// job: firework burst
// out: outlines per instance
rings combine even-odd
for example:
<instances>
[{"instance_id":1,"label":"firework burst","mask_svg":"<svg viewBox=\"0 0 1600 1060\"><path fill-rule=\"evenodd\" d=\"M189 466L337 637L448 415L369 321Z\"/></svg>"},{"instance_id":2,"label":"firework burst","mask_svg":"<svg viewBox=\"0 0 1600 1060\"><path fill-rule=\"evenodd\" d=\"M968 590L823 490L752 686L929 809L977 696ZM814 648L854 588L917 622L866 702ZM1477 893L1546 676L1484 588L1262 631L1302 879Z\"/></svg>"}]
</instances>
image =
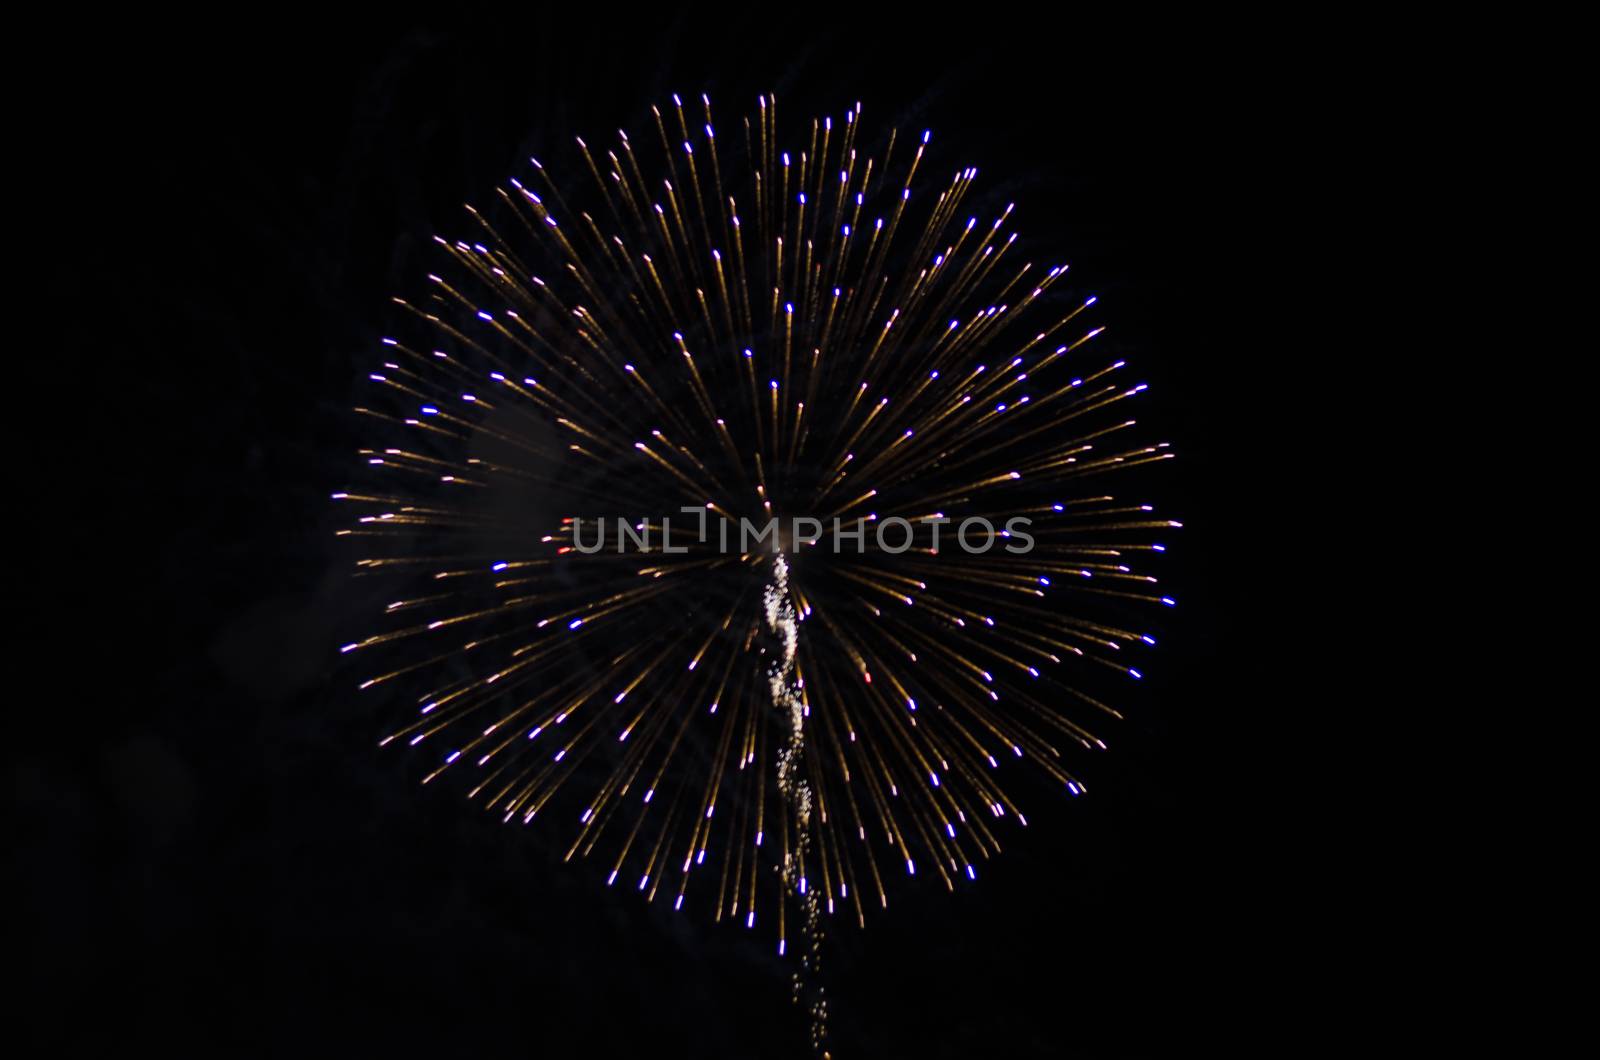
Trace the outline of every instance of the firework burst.
<instances>
[{"instance_id":1,"label":"firework burst","mask_svg":"<svg viewBox=\"0 0 1600 1060\"><path fill-rule=\"evenodd\" d=\"M1144 388L1093 344L1092 297L1070 291L1065 265L1022 260L1009 204L981 217L967 213L977 170L933 176L927 133L860 142L860 105L783 143L771 96L725 141L705 97L689 106L675 97L640 144L621 132L608 148L577 141L586 177L564 190L537 160L484 211L469 208L471 234L439 242L441 266L385 347L366 408L383 443L362 453L370 474L336 498L358 510L346 534L363 545L360 571L401 585L378 630L343 649L367 663L365 687L415 694L414 714L382 742L413 746L433 763L426 779L459 772L472 800L511 824L564 818L572 856L599 858L608 883L775 931L780 950L801 921L887 906L890 875L930 875L952 889L999 849L1006 823L1026 824L1011 777L1025 762L1076 796L1080 756L1105 747L1096 730L1117 712L1097 694L1108 682L1140 678L1138 655L1153 643L1139 608L1172 604L1145 568L1172 522L1106 491L1130 469L1169 458L1167 446L1140 442L1128 404ZM740 528L774 519L781 532L751 543Z\"/></svg>"}]
</instances>

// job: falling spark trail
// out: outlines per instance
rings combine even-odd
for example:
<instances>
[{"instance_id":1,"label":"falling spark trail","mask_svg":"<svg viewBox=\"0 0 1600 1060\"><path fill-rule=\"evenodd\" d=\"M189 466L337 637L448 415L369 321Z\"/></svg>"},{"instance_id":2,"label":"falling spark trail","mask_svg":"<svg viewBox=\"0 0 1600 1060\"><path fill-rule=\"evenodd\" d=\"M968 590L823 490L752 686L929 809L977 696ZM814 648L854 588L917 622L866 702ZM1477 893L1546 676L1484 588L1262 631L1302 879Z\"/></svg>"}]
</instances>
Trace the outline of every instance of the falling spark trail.
<instances>
[{"instance_id":1,"label":"falling spark trail","mask_svg":"<svg viewBox=\"0 0 1600 1060\"><path fill-rule=\"evenodd\" d=\"M814 1052L821 1053L826 1039L827 1001L820 974L822 935L820 903L817 888L804 886L804 874L811 834L812 792L804 776L805 730L805 703L795 676L800 623L790 597L788 560L780 553L774 557L771 576L763 596L767 628L777 638L776 659L768 667L770 702L785 726L785 742L777 757L777 787L793 819L795 838L794 846L783 855L781 873L785 893L797 892L802 910L803 949L793 980L794 1000L807 1006L810 1023L810 1040Z\"/></svg>"}]
</instances>

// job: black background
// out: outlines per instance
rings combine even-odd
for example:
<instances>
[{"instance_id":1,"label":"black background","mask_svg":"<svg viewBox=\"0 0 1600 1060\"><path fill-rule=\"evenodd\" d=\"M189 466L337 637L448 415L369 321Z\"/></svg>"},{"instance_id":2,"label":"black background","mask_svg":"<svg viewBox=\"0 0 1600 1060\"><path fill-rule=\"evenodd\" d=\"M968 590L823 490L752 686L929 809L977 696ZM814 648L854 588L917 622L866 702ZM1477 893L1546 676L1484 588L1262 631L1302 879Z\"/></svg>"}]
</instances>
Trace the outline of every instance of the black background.
<instances>
[{"instance_id":1,"label":"black background","mask_svg":"<svg viewBox=\"0 0 1600 1060\"><path fill-rule=\"evenodd\" d=\"M382 721L360 702L334 650L368 613L334 539L331 504L361 437L349 409L384 328L388 295L415 289L431 235L464 231L463 201L481 201L532 154L577 174L571 136L645 127L649 103L708 91L728 125L773 90L790 125L863 101L869 127L931 128L947 165L976 164L1018 201L1023 229L1050 240L1101 295L1102 321L1155 391L1146 413L1180 449L1162 505L1186 521L1170 567L1180 607L1085 800L1043 806L977 886L954 896L927 886L900 893L885 916L830 937L835 1056L1162 1056L1193 1047L1242 1051L1279 1033L1274 1014L1305 982L1301 951L1317 914L1286 898L1282 771L1294 765L1272 681L1269 611L1294 575L1267 554L1286 458L1263 421L1288 348L1269 293L1285 265L1272 249L1276 229L1304 224L1311 164L1283 145L1307 121L1285 76L1210 25L1166 44L1023 20L996 26L932 15L796 25L779 13L720 18L615 11L450 31L383 24L339 34L288 25L194 47L147 26L74 49L67 96L40 101L50 193L27 201L51 228L45 268L62 298L48 345L24 357L47 417L20 462L42 470L27 520L46 595L16 636L48 678L27 696L7 751L25 909L24 954L40 1037L276 1054L355 1048L377 1055L791 1056L803 1038L769 937L681 918L600 886L599 872L468 811L452 792L419 789L404 756L375 749Z\"/></svg>"}]
</instances>

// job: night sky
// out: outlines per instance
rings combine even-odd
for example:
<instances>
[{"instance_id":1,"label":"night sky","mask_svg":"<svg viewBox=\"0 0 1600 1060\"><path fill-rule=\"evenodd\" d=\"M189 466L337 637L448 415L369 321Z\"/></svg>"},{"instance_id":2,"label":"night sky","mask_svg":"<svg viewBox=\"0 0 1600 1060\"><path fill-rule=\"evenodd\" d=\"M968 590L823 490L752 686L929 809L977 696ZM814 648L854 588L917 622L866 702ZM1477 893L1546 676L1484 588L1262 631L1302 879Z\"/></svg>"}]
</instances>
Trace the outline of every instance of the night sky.
<instances>
[{"instance_id":1,"label":"night sky","mask_svg":"<svg viewBox=\"0 0 1600 1060\"><path fill-rule=\"evenodd\" d=\"M644 128L650 102L708 91L729 124L773 90L791 123L863 102L868 124L934 129L942 147L1006 187L1031 238L1046 238L1101 297L1101 324L1154 390L1142 413L1181 453L1157 499L1187 526L1174 541L1164 639L1076 802L1045 785L1025 791L1031 826L955 896L930 879L896 890L888 912L828 938L836 1057L1102 1057L1244 1050L1268 1021L1262 978L1294 979L1254 956L1264 937L1290 948L1305 912L1289 909L1277 885L1275 787L1264 780L1280 705L1262 690L1258 545L1270 521L1257 478L1286 459L1257 433L1276 341L1247 293L1276 267L1254 240L1300 208L1271 145L1284 116L1263 109L1264 75L1207 50L961 24L911 38L887 21L793 35L763 19L628 18L610 9L590 24L567 17L459 32L384 25L339 35L289 26L193 47L147 26L72 48L72 120L44 121L45 195L25 202L54 228L45 274L62 299L47 345L28 349L24 381L49 418L28 436L30 557L67 556L68 576L37 578L50 605L15 635L43 683L14 698L6 766L25 916L19 946L37 1042L214 1049L217 1054L798 1057L804 1036L769 936L645 906L633 889L606 890L597 864L562 864L556 841L469 810L455 790L418 787L416 763L375 743L389 721L359 699L336 648L362 631L374 598L352 582L328 492L343 486L362 427L349 412L390 316L388 296L418 289L431 235L467 232L462 202L483 200L534 153L576 168L572 135Z\"/></svg>"}]
</instances>

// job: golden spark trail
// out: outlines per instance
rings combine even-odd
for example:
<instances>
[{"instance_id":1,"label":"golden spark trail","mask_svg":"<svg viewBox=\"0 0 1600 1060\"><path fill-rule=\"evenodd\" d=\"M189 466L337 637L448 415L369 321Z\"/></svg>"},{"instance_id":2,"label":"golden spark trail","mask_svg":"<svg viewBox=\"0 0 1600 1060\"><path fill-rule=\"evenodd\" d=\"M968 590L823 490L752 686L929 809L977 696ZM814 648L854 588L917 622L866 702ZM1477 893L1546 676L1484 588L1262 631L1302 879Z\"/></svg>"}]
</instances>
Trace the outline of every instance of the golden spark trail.
<instances>
[{"instance_id":1,"label":"golden spark trail","mask_svg":"<svg viewBox=\"0 0 1600 1060\"><path fill-rule=\"evenodd\" d=\"M775 659L768 666L768 681L771 704L785 730L785 742L777 757L776 785L793 820L794 843L784 854L780 872L786 892L797 893L802 912L802 952L793 979L795 1001L806 1006L810 1022L810 1041L814 1052L821 1052L826 1038L827 1001L820 979L822 929L817 891L806 878L807 857L811 847L813 795L805 774L805 705L795 677L800 625L790 597L788 561L781 553L772 560L772 575L765 589L763 599L767 629L776 637ZM780 927L780 953L786 943Z\"/></svg>"}]
</instances>

